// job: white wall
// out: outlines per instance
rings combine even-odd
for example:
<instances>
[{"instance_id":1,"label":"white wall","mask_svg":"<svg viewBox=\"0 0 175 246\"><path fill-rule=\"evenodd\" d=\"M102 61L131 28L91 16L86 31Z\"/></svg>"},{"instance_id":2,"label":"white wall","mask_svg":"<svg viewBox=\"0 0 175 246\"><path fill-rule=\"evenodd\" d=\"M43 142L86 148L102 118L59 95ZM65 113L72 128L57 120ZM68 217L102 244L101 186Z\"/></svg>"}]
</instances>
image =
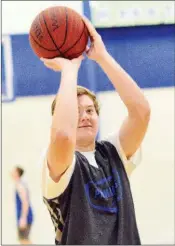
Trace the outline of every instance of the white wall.
<instances>
[{"instance_id":1,"label":"white wall","mask_svg":"<svg viewBox=\"0 0 175 246\"><path fill-rule=\"evenodd\" d=\"M142 241L143 244L172 244L174 241L174 102L174 88L167 88L163 89L152 89L144 91L151 105L152 112L150 125L142 147L143 156L141 165L135 171L131 178L131 186L134 198L137 218ZM16 244L15 216L13 190L13 184L10 178L9 173L15 164L21 164L26 170L25 178L29 184L31 194L31 198L35 213L35 222L32 231L32 239L35 244L54 244L54 230L48 213L42 201L40 185L41 167L38 162L42 151L46 145L48 139L51 120L50 113L50 105L54 96L43 97L21 98L12 103L2 104L2 173L3 177L2 182L2 239L3 244ZM126 111L118 96L112 92L99 94L99 98L101 106L101 124L100 129L102 138L112 131L118 130L125 115Z\"/></svg>"},{"instance_id":2,"label":"white wall","mask_svg":"<svg viewBox=\"0 0 175 246\"><path fill-rule=\"evenodd\" d=\"M46 8L57 5L62 6L62 5L67 6L76 10L77 12L82 13L82 1L2 1L2 34L21 34L28 33L32 22L38 13Z\"/></svg>"},{"instance_id":3,"label":"white wall","mask_svg":"<svg viewBox=\"0 0 175 246\"><path fill-rule=\"evenodd\" d=\"M91 5L95 8L95 16L92 15L95 24L99 27L99 22L102 22L105 27L107 21L109 25L113 26L116 24L115 19L118 18L119 25L125 25L126 22L134 25L135 24L142 23L142 19L147 24L160 22L167 23L174 23L174 8L173 1L152 1L152 3L149 1L114 1L96 1L91 1ZM68 6L74 9L80 13L82 13L82 1L2 1L2 34L11 34L28 33L31 24L36 15L42 10L48 7L56 5L61 5ZM127 16L121 20L119 13L123 7L125 8ZM148 14L150 8L151 9L155 10L155 14L153 15ZM133 10L137 10L140 15L136 17ZM108 11L111 14L108 17ZM109 11L112 7L113 11Z\"/></svg>"}]
</instances>

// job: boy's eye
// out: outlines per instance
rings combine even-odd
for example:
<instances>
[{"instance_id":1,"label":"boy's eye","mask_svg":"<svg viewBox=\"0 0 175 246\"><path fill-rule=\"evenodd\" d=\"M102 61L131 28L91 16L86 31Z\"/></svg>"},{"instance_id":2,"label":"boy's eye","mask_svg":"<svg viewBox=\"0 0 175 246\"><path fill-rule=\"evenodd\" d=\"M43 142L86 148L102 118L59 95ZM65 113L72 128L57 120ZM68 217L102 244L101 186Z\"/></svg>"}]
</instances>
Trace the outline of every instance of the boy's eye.
<instances>
[{"instance_id":1,"label":"boy's eye","mask_svg":"<svg viewBox=\"0 0 175 246\"><path fill-rule=\"evenodd\" d=\"M93 111L93 109L88 109L87 111L88 113L92 113Z\"/></svg>"}]
</instances>

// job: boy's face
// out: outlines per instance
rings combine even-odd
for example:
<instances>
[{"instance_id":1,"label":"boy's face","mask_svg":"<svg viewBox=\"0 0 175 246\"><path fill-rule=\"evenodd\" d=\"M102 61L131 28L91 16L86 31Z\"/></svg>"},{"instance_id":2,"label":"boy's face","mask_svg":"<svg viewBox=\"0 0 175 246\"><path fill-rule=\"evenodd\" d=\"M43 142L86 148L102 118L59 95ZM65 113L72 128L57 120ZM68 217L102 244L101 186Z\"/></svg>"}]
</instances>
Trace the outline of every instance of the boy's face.
<instances>
[{"instance_id":1,"label":"boy's face","mask_svg":"<svg viewBox=\"0 0 175 246\"><path fill-rule=\"evenodd\" d=\"M15 180L19 178L19 174L16 168L14 168L11 173L12 179Z\"/></svg>"},{"instance_id":2,"label":"boy's face","mask_svg":"<svg viewBox=\"0 0 175 246\"><path fill-rule=\"evenodd\" d=\"M78 96L78 100L79 118L77 132L77 140L76 138L77 144L81 144L85 145L94 141L95 141L96 137L98 132L99 118L95 109L93 100L87 95L80 95L82 96Z\"/></svg>"}]
</instances>

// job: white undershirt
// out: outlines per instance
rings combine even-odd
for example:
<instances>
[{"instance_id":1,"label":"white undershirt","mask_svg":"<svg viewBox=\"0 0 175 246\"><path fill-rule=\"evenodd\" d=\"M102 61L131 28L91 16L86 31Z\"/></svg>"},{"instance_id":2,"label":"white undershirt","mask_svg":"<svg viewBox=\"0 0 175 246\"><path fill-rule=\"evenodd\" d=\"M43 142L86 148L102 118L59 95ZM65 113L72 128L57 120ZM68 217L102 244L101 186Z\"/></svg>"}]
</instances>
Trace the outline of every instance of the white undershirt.
<instances>
[{"instance_id":1,"label":"white undershirt","mask_svg":"<svg viewBox=\"0 0 175 246\"><path fill-rule=\"evenodd\" d=\"M97 161L96 163L95 156L95 151L91 151L87 152L79 152L83 155L84 155L90 164L91 165L97 168L98 168Z\"/></svg>"},{"instance_id":2,"label":"white undershirt","mask_svg":"<svg viewBox=\"0 0 175 246\"><path fill-rule=\"evenodd\" d=\"M76 160L75 153L74 155L72 163L66 171L61 177L59 181L57 183L53 181L49 174L49 170L47 165L46 154L45 155L42 161L43 165L42 180L42 188L43 196L47 198L47 199L51 199L57 197L62 194L67 187L74 171ZM121 147L118 136L117 134L111 134L108 138L104 139L114 145L122 161L128 175L129 177L131 173L141 161L141 149L139 149L128 161ZM90 165L94 166L94 167L98 168L98 166L95 159L95 151L91 151L87 152L79 152L86 157Z\"/></svg>"}]
</instances>

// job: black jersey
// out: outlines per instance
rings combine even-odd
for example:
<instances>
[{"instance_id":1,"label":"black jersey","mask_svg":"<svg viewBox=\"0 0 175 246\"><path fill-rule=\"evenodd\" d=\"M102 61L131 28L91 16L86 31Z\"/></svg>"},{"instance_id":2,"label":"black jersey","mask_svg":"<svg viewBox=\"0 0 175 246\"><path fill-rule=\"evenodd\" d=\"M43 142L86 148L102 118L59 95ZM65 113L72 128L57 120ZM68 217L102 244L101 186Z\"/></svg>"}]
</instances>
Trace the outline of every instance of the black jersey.
<instances>
[{"instance_id":1,"label":"black jersey","mask_svg":"<svg viewBox=\"0 0 175 246\"><path fill-rule=\"evenodd\" d=\"M74 172L66 189L60 196L52 199L43 199L48 208L55 228L56 238L55 243L64 245L68 244L91 245L97 244L102 245L137 245L141 244L136 222L135 212L129 181L123 164L114 146L110 143L106 141L96 142L95 158L99 168L97 168L89 164L85 156L76 151L76 162Z\"/></svg>"}]
</instances>

